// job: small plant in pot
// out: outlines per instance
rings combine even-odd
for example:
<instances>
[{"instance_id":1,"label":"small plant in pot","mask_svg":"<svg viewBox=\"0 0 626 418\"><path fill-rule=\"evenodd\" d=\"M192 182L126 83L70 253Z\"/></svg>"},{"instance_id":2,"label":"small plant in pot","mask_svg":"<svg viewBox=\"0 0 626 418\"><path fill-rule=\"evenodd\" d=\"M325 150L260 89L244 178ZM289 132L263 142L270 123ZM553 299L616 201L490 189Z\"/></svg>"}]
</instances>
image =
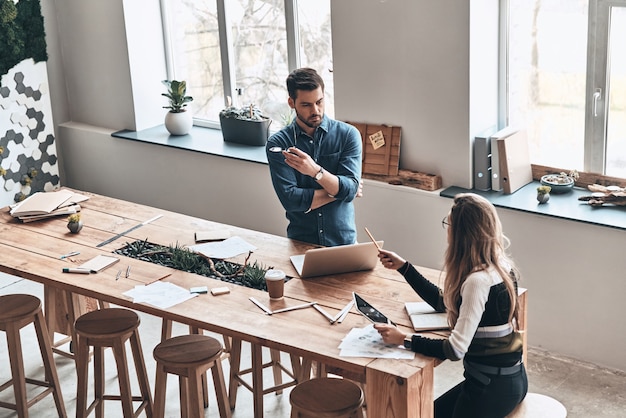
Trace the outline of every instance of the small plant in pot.
<instances>
[{"instance_id":1,"label":"small plant in pot","mask_svg":"<svg viewBox=\"0 0 626 418\"><path fill-rule=\"evenodd\" d=\"M165 125L167 130L173 135L186 135L190 130L193 124L193 119L190 111L186 108L189 102L193 101L193 96L186 96L186 81L168 80L164 80L163 83L169 90L161 95L169 99L169 105L162 108L170 109L165 118Z\"/></svg>"},{"instance_id":2,"label":"small plant in pot","mask_svg":"<svg viewBox=\"0 0 626 418\"><path fill-rule=\"evenodd\" d=\"M551 186L542 185L542 186L537 187L537 199L540 205L541 204L547 203L550 197Z\"/></svg>"},{"instance_id":3,"label":"small plant in pot","mask_svg":"<svg viewBox=\"0 0 626 418\"><path fill-rule=\"evenodd\" d=\"M579 178L579 174L577 170L573 170L568 173L564 172L557 174L551 174L542 176L540 181L541 185L550 186L552 193L566 193L572 190L574 186L575 182Z\"/></svg>"},{"instance_id":4,"label":"small plant in pot","mask_svg":"<svg viewBox=\"0 0 626 418\"><path fill-rule=\"evenodd\" d=\"M230 106L222 110L219 115L222 132L224 141L238 143L246 145L259 146L265 145L269 136L269 128L272 121L269 117L264 116L261 110L253 104L238 108L234 106Z\"/></svg>"},{"instance_id":5,"label":"small plant in pot","mask_svg":"<svg viewBox=\"0 0 626 418\"><path fill-rule=\"evenodd\" d=\"M71 233L77 233L82 229L83 225L80 214L77 213L69 215L68 220L67 228L69 229Z\"/></svg>"}]
</instances>

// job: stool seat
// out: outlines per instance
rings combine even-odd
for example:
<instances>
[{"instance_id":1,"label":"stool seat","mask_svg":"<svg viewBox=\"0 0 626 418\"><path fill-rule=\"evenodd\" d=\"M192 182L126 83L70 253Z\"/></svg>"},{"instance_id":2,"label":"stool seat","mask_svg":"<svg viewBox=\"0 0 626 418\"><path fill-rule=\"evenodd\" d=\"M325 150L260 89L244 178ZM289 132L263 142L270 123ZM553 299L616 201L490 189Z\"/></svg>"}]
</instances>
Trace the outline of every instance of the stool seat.
<instances>
[{"instance_id":1,"label":"stool seat","mask_svg":"<svg viewBox=\"0 0 626 418\"><path fill-rule=\"evenodd\" d=\"M361 388L353 382L349 380L338 378L329 378L325 377L312 379L298 384L290 393L290 403L292 407L291 418L298 418L303 417L312 418L340 418L363 417L363 413L362 409L364 398Z\"/></svg>"},{"instance_id":2,"label":"stool seat","mask_svg":"<svg viewBox=\"0 0 626 418\"><path fill-rule=\"evenodd\" d=\"M541 394L533 393L528 393L523 401L518 405L514 411L509 414L506 418L565 418L567 415L567 410L560 402L552 398Z\"/></svg>"},{"instance_id":3,"label":"stool seat","mask_svg":"<svg viewBox=\"0 0 626 418\"><path fill-rule=\"evenodd\" d=\"M52 392L59 417L66 417L66 413L52 351L52 344L41 307L41 301L35 296L23 294L0 295L0 329L6 333L12 379L0 386L0 392L12 386L16 403L0 402L0 407L15 410L19 417L28 417L28 408ZM44 380L29 378L25 376L20 330L31 323L33 323L37 336L38 343L44 367ZM46 388L31 399L27 400L26 383Z\"/></svg>"},{"instance_id":4,"label":"stool seat","mask_svg":"<svg viewBox=\"0 0 626 418\"><path fill-rule=\"evenodd\" d=\"M164 418L167 378L167 373L179 376L179 381L181 412L181 417L188 418L200 418L205 416L204 410L205 406L204 398L203 379L207 370L211 369L213 378L220 418L230 418L231 414L221 361L223 350L221 343L217 339L201 334L191 334L170 338L158 344L153 351L154 358L157 362L155 384L154 407L154 418Z\"/></svg>"},{"instance_id":5,"label":"stool seat","mask_svg":"<svg viewBox=\"0 0 626 418\"><path fill-rule=\"evenodd\" d=\"M86 313L77 319L74 326L78 342L78 348L76 354L78 378L76 411L77 417L87 417L95 408L97 417L104 416L104 401L116 400L121 402L124 417L135 417L144 410L148 418L152 416L152 399L139 336L138 329L140 322L139 316L132 310L121 308L107 308ZM119 395L105 395L105 381L104 348L112 348L117 368L117 375L119 386ZM130 341L130 346L132 353L141 396L132 396L125 341ZM94 399L88 407L87 403L87 389L89 354L89 349L93 345L94 361ZM134 401L141 402L136 409L132 405Z\"/></svg>"}]
</instances>

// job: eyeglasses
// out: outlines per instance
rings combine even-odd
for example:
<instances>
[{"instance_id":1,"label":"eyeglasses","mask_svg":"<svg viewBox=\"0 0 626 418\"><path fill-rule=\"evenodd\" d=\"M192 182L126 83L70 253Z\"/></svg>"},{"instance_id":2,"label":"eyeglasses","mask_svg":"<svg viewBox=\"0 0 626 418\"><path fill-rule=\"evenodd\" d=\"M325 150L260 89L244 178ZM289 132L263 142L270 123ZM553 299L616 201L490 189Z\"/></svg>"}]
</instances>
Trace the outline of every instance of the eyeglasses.
<instances>
[{"instance_id":1,"label":"eyeglasses","mask_svg":"<svg viewBox=\"0 0 626 418\"><path fill-rule=\"evenodd\" d=\"M448 221L448 217L447 215L442 219L441 224L443 229L447 229L447 227L451 224Z\"/></svg>"}]
</instances>

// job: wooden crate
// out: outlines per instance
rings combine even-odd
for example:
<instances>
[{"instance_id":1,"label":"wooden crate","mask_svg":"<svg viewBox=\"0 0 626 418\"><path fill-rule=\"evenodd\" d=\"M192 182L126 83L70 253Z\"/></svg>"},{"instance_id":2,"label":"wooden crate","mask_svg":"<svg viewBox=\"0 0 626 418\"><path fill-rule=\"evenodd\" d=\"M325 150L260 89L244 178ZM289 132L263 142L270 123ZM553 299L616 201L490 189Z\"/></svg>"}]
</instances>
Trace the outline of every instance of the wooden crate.
<instances>
[{"instance_id":1,"label":"wooden crate","mask_svg":"<svg viewBox=\"0 0 626 418\"><path fill-rule=\"evenodd\" d=\"M398 176L399 164L401 127L395 126L347 122L357 128L361 135L363 147L363 152L362 171L363 175L370 174L388 176ZM369 136L382 134L384 141L384 145L375 150Z\"/></svg>"}]
</instances>

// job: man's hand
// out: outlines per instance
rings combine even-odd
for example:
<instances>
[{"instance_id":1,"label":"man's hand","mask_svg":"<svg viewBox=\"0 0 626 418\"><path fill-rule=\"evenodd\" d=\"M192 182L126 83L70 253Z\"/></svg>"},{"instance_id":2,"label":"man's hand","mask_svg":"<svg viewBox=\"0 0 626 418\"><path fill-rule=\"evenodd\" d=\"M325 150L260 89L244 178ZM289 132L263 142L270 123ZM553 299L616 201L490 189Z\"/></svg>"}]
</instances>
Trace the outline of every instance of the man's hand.
<instances>
[{"instance_id":1,"label":"man's hand","mask_svg":"<svg viewBox=\"0 0 626 418\"><path fill-rule=\"evenodd\" d=\"M357 198L363 197L363 181L361 178L359 184L358 189L356 195Z\"/></svg>"},{"instance_id":2,"label":"man's hand","mask_svg":"<svg viewBox=\"0 0 626 418\"><path fill-rule=\"evenodd\" d=\"M285 158L285 163L289 166L302 174L313 177L318 173L321 167L306 153L299 149L295 147L291 147L287 150L282 151L282 153Z\"/></svg>"}]
</instances>

